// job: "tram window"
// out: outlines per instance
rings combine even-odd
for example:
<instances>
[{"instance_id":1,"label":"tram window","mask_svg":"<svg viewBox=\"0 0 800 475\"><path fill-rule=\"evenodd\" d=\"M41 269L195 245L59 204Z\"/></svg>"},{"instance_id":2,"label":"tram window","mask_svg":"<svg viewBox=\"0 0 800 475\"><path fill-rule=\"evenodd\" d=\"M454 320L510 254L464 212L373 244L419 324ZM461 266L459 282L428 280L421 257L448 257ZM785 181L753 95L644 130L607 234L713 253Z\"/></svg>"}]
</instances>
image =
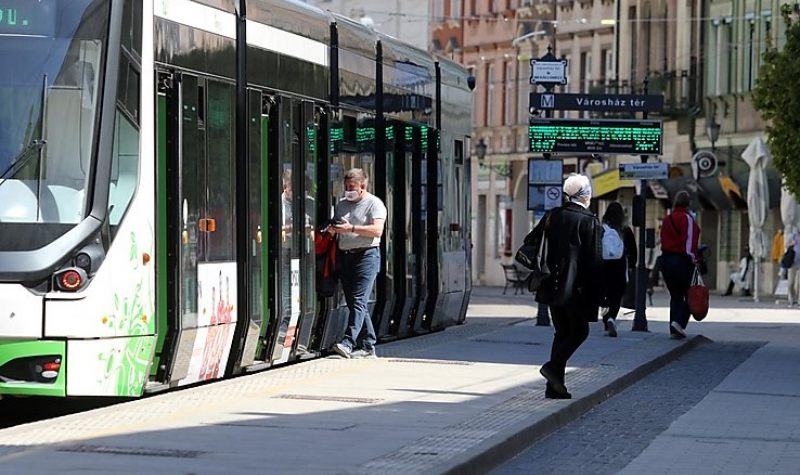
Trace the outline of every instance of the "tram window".
<instances>
[{"instance_id":1,"label":"tram window","mask_svg":"<svg viewBox=\"0 0 800 475\"><path fill-rule=\"evenodd\" d=\"M116 114L112 158L112 169L109 190L109 222L112 228L112 237L116 232L116 228L121 221L131 201L138 183L139 163L139 131L130 121L127 115L118 110Z\"/></svg>"},{"instance_id":2,"label":"tram window","mask_svg":"<svg viewBox=\"0 0 800 475\"><path fill-rule=\"evenodd\" d=\"M139 109L140 99L139 95L140 85L140 75L126 55L122 54L120 58L120 62L117 97L118 104L124 111L128 113L137 125L139 121Z\"/></svg>"},{"instance_id":3,"label":"tram window","mask_svg":"<svg viewBox=\"0 0 800 475\"><path fill-rule=\"evenodd\" d=\"M135 54L138 60L141 56L142 30L142 2L138 0L126 0L124 5L121 38L122 45L130 52Z\"/></svg>"}]
</instances>

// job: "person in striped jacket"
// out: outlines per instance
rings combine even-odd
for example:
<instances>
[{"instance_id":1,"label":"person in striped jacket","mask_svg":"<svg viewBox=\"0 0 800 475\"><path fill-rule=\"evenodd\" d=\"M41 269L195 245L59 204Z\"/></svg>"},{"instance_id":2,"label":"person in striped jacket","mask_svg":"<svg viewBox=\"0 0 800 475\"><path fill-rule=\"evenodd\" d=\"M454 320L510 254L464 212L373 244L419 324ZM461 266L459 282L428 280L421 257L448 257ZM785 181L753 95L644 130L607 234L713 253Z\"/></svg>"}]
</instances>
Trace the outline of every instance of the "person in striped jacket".
<instances>
[{"instance_id":1,"label":"person in striped jacket","mask_svg":"<svg viewBox=\"0 0 800 475\"><path fill-rule=\"evenodd\" d=\"M675 339L681 339L686 337L686 329L690 316L687 298L687 293L691 283L698 255L697 251L700 229L694 217L688 210L690 199L688 192L682 190L676 194L672 212L664 217L661 228L662 274L670 295L670 336Z\"/></svg>"}]
</instances>

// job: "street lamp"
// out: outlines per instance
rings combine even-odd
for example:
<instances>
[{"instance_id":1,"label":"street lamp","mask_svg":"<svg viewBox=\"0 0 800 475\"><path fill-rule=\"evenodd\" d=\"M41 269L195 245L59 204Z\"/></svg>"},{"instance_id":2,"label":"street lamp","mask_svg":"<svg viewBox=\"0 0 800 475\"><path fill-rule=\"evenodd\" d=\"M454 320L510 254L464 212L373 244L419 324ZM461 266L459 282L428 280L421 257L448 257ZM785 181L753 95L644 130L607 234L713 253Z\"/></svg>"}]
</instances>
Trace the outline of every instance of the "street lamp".
<instances>
[{"instance_id":1,"label":"street lamp","mask_svg":"<svg viewBox=\"0 0 800 475\"><path fill-rule=\"evenodd\" d=\"M479 166L484 167L494 172L498 175L507 178L511 176L511 168L507 165L493 166L495 165L486 164L484 161L488 147L482 137L478 142L475 147L475 151L478 159Z\"/></svg>"},{"instance_id":2,"label":"street lamp","mask_svg":"<svg viewBox=\"0 0 800 475\"><path fill-rule=\"evenodd\" d=\"M715 150L715 144L719 137L720 129L721 128L720 124L716 122L714 114L707 119L706 128L707 137L711 143L712 152L716 151Z\"/></svg>"},{"instance_id":3,"label":"street lamp","mask_svg":"<svg viewBox=\"0 0 800 475\"><path fill-rule=\"evenodd\" d=\"M487 146L483 138L480 138L476 146L476 152L479 162L482 163L486 155L487 150Z\"/></svg>"}]
</instances>

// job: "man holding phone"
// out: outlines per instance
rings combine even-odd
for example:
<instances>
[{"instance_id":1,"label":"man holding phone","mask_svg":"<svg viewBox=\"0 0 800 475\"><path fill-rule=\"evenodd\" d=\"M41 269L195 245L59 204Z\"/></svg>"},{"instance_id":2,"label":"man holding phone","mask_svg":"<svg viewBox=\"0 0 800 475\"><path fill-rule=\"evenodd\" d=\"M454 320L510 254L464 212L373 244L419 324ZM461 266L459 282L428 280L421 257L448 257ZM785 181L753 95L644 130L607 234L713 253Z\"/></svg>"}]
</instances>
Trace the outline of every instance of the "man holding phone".
<instances>
[{"instance_id":1,"label":"man holding phone","mask_svg":"<svg viewBox=\"0 0 800 475\"><path fill-rule=\"evenodd\" d=\"M334 346L334 350L344 358L358 357L377 358L374 346L377 339L367 305L376 277L379 271L381 258L379 246L387 215L387 210L381 199L367 191L368 177L362 169L355 168L346 172L344 179L345 197L336 204L334 212L333 223L327 231L338 236L338 248L337 265L342 286L349 312L348 326L343 340Z\"/></svg>"}]
</instances>

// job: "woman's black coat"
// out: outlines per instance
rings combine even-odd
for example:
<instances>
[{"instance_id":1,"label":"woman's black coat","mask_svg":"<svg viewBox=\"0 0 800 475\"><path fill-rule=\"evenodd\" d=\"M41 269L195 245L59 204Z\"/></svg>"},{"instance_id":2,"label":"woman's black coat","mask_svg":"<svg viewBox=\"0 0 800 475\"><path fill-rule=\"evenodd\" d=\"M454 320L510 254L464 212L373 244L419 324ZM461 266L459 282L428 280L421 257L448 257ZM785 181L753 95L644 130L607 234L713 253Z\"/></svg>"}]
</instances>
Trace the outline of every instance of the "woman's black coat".
<instances>
[{"instance_id":1,"label":"woman's black coat","mask_svg":"<svg viewBox=\"0 0 800 475\"><path fill-rule=\"evenodd\" d=\"M604 291L601 284L602 274L602 227L594 214L576 203L569 203L552 211L545 217L546 223L545 231L548 245L547 262L551 275L541 286L537 292L536 298L537 302L553 306L566 306L579 305L584 308L587 320L596 321L597 311L590 311L599 305Z\"/></svg>"}]
</instances>

